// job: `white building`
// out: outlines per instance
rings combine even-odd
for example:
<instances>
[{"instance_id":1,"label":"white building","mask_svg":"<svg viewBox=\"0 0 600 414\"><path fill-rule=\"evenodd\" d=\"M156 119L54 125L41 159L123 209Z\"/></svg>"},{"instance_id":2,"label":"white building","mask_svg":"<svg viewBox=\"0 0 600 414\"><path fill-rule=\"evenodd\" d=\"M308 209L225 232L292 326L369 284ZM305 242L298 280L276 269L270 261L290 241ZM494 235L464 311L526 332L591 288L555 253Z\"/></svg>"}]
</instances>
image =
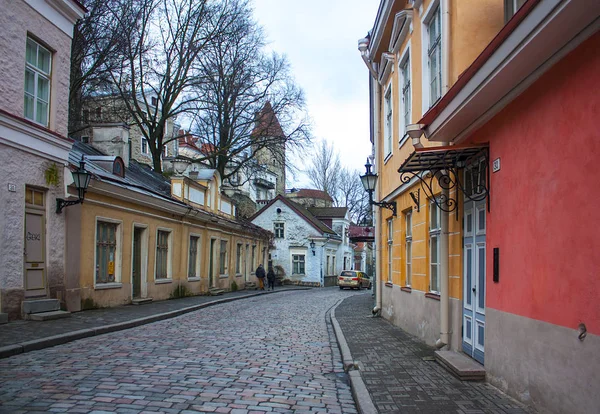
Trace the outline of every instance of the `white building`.
<instances>
[{"instance_id":1,"label":"white building","mask_svg":"<svg viewBox=\"0 0 600 414\"><path fill-rule=\"evenodd\" d=\"M314 286L323 286L333 284L336 276L345 268L353 269L353 246L349 243L348 230L350 223L347 217L347 208L307 208L280 195L271 201L251 218L251 222L274 233L274 246L270 252L270 261L274 267L284 273L283 278L291 283Z\"/></svg>"}]
</instances>

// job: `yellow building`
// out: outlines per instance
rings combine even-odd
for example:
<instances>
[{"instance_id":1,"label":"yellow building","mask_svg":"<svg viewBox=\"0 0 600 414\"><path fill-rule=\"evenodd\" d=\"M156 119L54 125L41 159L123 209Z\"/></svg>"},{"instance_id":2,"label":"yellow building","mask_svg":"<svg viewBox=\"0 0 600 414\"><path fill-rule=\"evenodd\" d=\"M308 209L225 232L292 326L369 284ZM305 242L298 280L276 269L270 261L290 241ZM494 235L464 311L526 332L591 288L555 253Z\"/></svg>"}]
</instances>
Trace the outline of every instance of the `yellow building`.
<instances>
[{"instance_id":1,"label":"yellow building","mask_svg":"<svg viewBox=\"0 0 600 414\"><path fill-rule=\"evenodd\" d=\"M235 219L235 207L227 197L220 193L221 180L216 170L203 170L193 177L173 177L170 183L161 175L134 161L127 162L118 156L105 156L90 146L76 142L70 156L71 163L76 164L83 157L85 169L93 175L83 204L65 207L62 212L66 216L67 230L66 300L68 309L72 311L96 307L108 307L152 299L159 300L188 295L207 294L212 287L227 290L244 288L247 282L255 281L254 270L260 263L266 263L271 233L249 223Z\"/></svg>"},{"instance_id":2,"label":"yellow building","mask_svg":"<svg viewBox=\"0 0 600 414\"><path fill-rule=\"evenodd\" d=\"M463 224L462 191L445 190L440 187L437 176L433 177L421 172L399 174L399 169L410 170L410 156L420 147L442 147L448 144L410 138L409 134L425 113L437 103L504 25L505 5L505 0L382 0L372 29L366 38L359 40L359 50L370 73L373 161L379 180L374 196L376 201L396 204L396 216L391 209L378 208L375 215L377 254L377 307L383 317L430 344L457 350L461 348L463 317ZM479 203L471 209L471 216L482 207Z\"/></svg>"}]
</instances>

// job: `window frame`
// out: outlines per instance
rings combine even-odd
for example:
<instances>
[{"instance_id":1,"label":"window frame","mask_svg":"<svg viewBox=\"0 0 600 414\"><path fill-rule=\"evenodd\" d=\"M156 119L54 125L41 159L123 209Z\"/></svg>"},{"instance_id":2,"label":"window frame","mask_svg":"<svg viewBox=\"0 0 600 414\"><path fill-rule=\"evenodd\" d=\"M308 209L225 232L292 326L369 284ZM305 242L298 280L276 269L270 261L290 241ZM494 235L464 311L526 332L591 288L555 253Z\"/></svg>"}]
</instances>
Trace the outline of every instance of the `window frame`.
<instances>
[{"instance_id":1,"label":"window frame","mask_svg":"<svg viewBox=\"0 0 600 414\"><path fill-rule=\"evenodd\" d=\"M50 127L50 111L52 91L52 84L53 52L48 48L31 36L27 36L26 40L25 67L25 71L23 89L24 96L23 111L23 117L29 120L45 127ZM46 72L43 68L39 66L39 56L40 48L48 54L48 71ZM31 41L36 47L35 52L36 64L30 63L27 58L27 48ZM39 89L40 79L47 82L47 101L39 96ZM46 105L45 116L45 122L38 121L38 101ZM26 88L28 71L33 75L33 96ZM33 99L32 113L29 117L26 108L27 98Z\"/></svg>"},{"instance_id":2,"label":"window frame","mask_svg":"<svg viewBox=\"0 0 600 414\"><path fill-rule=\"evenodd\" d=\"M432 0L424 14L421 21L423 29L422 32L421 44L424 45L422 56L422 98L422 112L425 113L439 101L444 93L444 82L447 75L444 71L444 56L442 48L444 28L442 18L444 10L442 10L442 2L438 0ZM432 52L437 52L438 63L439 87L439 96L433 98L431 84L432 80L431 75L432 72L431 63ZM431 43L430 30L433 23L438 23L439 33L432 45Z\"/></svg>"},{"instance_id":3,"label":"window frame","mask_svg":"<svg viewBox=\"0 0 600 414\"><path fill-rule=\"evenodd\" d=\"M188 280L199 280L201 276L200 272L201 264L201 248L202 244L201 239L201 234L191 233L190 232L188 242ZM194 237L196 240L196 248L194 264L194 271L192 276L190 265L192 265L192 240Z\"/></svg>"},{"instance_id":4,"label":"window frame","mask_svg":"<svg viewBox=\"0 0 600 414\"><path fill-rule=\"evenodd\" d=\"M122 234L123 230L123 221L101 216L96 216L95 221L94 244L94 264L95 268L94 275L94 287L101 286L108 286L117 284L121 285L122 269L122 242L123 238ZM114 281L104 282L98 282L98 277L97 273L98 265L98 223L116 224L115 236L114 277Z\"/></svg>"},{"instance_id":5,"label":"window frame","mask_svg":"<svg viewBox=\"0 0 600 414\"><path fill-rule=\"evenodd\" d=\"M219 258L218 265L219 277L228 277L229 273L229 249L228 244L229 240L225 239L219 239L220 243L219 244L219 252L218 250ZM224 243L225 248L223 251L223 244ZM221 256L224 254L224 257Z\"/></svg>"},{"instance_id":6,"label":"window frame","mask_svg":"<svg viewBox=\"0 0 600 414\"><path fill-rule=\"evenodd\" d=\"M154 277L155 283L166 282L172 281L172 271L173 239L173 230L169 228L158 227L155 234L155 246L154 269ZM159 266L158 262L159 244L159 239L160 233L167 233L166 262L166 277L158 277Z\"/></svg>"},{"instance_id":7,"label":"window frame","mask_svg":"<svg viewBox=\"0 0 600 414\"><path fill-rule=\"evenodd\" d=\"M148 140L143 136L141 136L140 143L141 146L140 147L141 154L145 155L149 155L149 149ZM144 148L145 146L145 150Z\"/></svg>"},{"instance_id":8,"label":"window frame","mask_svg":"<svg viewBox=\"0 0 600 414\"><path fill-rule=\"evenodd\" d=\"M399 148L408 140L407 125L411 124L412 116L412 62L410 54L411 55L410 40L401 55L398 66L399 82L399 86L401 86L399 97L399 109L401 107L399 119L399 128L402 133L399 140Z\"/></svg>"},{"instance_id":9,"label":"window frame","mask_svg":"<svg viewBox=\"0 0 600 414\"><path fill-rule=\"evenodd\" d=\"M236 257L235 274L237 275L241 275L242 273L242 259L243 247L243 243L238 242L237 244L236 242Z\"/></svg>"},{"instance_id":10,"label":"window frame","mask_svg":"<svg viewBox=\"0 0 600 414\"><path fill-rule=\"evenodd\" d=\"M285 238L285 222L275 222L273 223L274 237L277 238L281 238L281 239ZM276 227L281 224L281 228Z\"/></svg>"},{"instance_id":11,"label":"window frame","mask_svg":"<svg viewBox=\"0 0 600 414\"><path fill-rule=\"evenodd\" d=\"M384 147L384 161L390 158L393 152L393 94L392 83L390 82L384 93L384 118L383 122L384 126L384 134L383 138L384 142L383 149Z\"/></svg>"},{"instance_id":12,"label":"window frame","mask_svg":"<svg viewBox=\"0 0 600 414\"><path fill-rule=\"evenodd\" d=\"M429 291L438 294L440 293L440 276L441 248L440 244L441 228L441 211L432 198L429 203L429 283ZM433 253L434 245L433 240L435 240L435 245L437 261L433 263ZM434 276L433 266L436 266L436 271ZM436 223L432 222L435 213ZM435 228L432 224L436 224Z\"/></svg>"},{"instance_id":13,"label":"window frame","mask_svg":"<svg viewBox=\"0 0 600 414\"><path fill-rule=\"evenodd\" d=\"M295 276L306 275L306 252L294 251L290 252L291 264L291 272L292 276L297 275ZM296 272L296 264L301 265L303 272Z\"/></svg>"}]
</instances>

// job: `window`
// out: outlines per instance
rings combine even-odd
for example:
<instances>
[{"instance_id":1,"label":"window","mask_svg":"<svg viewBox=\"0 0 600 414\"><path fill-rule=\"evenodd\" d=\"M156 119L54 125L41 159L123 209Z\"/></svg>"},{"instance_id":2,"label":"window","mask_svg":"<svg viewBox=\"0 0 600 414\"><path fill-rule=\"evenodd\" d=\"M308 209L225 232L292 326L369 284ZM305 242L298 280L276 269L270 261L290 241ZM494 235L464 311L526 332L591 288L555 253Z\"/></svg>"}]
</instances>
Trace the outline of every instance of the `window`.
<instances>
[{"instance_id":1,"label":"window","mask_svg":"<svg viewBox=\"0 0 600 414\"><path fill-rule=\"evenodd\" d=\"M251 266L251 271L252 273L257 266L256 261L256 245L253 245L252 247Z\"/></svg>"},{"instance_id":2,"label":"window","mask_svg":"<svg viewBox=\"0 0 600 414\"><path fill-rule=\"evenodd\" d=\"M201 277L199 272L200 268L200 258L199 249L200 245L199 240L200 240L198 236L190 236L189 248L188 271L188 278L192 278Z\"/></svg>"},{"instance_id":3,"label":"window","mask_svg":"<svg viewBox=\"0 0 600 414\"><path fill-rule=\"evenodd\" d=\"M141 140L141 150L142 154L147 154L149 153L148 142L146 138L144 137L142 137Z\"/></svg>"},{"instance_id":4,"label":"window","mask_svg":"<svg viewBox=\"0 0 600 414\"><path fill-rule=\"evenodd\" d=\"M303 254L296 254L292 255L292 274L301 274L301 275L305 274L305 255Z\"/></svg>"},{"instance_id":5,"label":"window","mask_svg":"<svg viewBox=\"0 0 600 414\"><path fill-rule=\"evenodd\" d=\"M52 56L50 51L32 39L27 37L26 48L26 63L25 74L24 97L24 117L34 121L44 126L48 126L50 96L50 79L52 60Z\"/></svg>"},{"instance_id":6,"label":"window","mask_svg":"<svg viewBox=\"0 0 600 414\"><path fill-rule=\"evenodd\" d=\"M405 214L406 229L405 236L405 246L406 268L406 285L411 287L412 281L412 211L410 211Z\"/></svg>"},{"instance_id":7,"label":"window","mask_svg":"<svg viewBox=\"0 0 600 414\"><path fill-rule=\"evenodd\" d=\"M155 107L158 105L158 101L157 97L151 97L151 105Z\"/></svg>"},{"instance_id":8,"label":"window","mask_svg":"<svg viewBox=\"0 0 600 414\"><path fill-rule=\"evenodd\" d=\"M384 119L384 158L391 154L392 150L392 123L393 119L392 96L392 89L390 85L385 95L384 106L385 121Z\"/></svg>"},{"instance_id":9,"label":"window","mask_svg":"<svg viewBox=\"0 0 600 414\"><path fill-rule=\"evenodd\" d=\"M81 138L81 142L87 144L89 143L89 136L82 136Z\"/></svg>"},{"instance_id":10,"label":"window","mask_svg":"<svg viewBox=\"0 0 600 414\"><path fill-rule=\"evenodd\" d=\"M410 60L407 53L405 61L401 63L400 71L402 79L402 95L401 99L402 103L402 139L406 134L406 128L411 122L411 87Z\"/></svg>"},{"instance_id":11,"label":"window","mask_svg":"<svg viewBox=\"0 0 600 414\"><path fill-rule=\"evenodd\" d=\"M32 206L44 207L44 193L43 191L27 187L25 193L25 203Z\"/></svg>"},{"instance_id":12,"label":"window","mask_svg":"<svg viewBox=\"0 0 600 414\"><path fill-rule=\"evenodd\" d=\"M427 24L428 42L427 60L429 79L429 107L433 106L441 96L442 90L442 62L441 39L441 17L440 8L438 5L432 16Z\"/></svg>"},{"instance_id":13,"label":"window","mask_svg":"<svg viewBox=\"0 0 600 414\"><path fill-rule=\"evenodd\" d=\"M171 232L164 230L158 230L157 234L156 249L156 262L155 279L166 279L170 278L170 238Z\"/></svg>"},{"instance_id":14,"label":"window","mask_svg":"<svg viewBox=\"0 0 600 414\"><path fill-rule=\"evenodd\" d=\"M240 274L242 271L242 244L237 243L236 258L236 274Z\"/></svg>"},{"instance_id":15,"label":"window","mask_svg":"<svg viewBox=\"0 0 600 414\"><path fill-rule=\"evenodd\" d=\"M101 107L97 107L95 111L95 115L96 121L100 121L102 118L102 109Z\"/></svg>"},{"instance_id":16,"label":"window","mask_svg":"<svg viewBox=\"0 0 600 414\"><path fill-rule=\"evenodd\" d=\"M227 250L228 246L228 242L225 240L221 240L220 244L219 261L219 271L221 275L226 275L228 271L228 265L227 267L228 258L228 254Z\"/></svg>"},{"instance_id":17,"label":"window","mask_svg":"<svg viewBox=\"0 0 600 414\"><path fill-rule=\"evenodd\" d=\"M430 203L430 230L429 228L430 237L430 291L439 292L440 253L441 214L441 210L437 206L433 200Z\"/></svg>"},{"instance_id":18,"label":"window","mask_svg":"<svg viewBox=\"0 0 600 414\"><path fill-rule=\"evenodd\" d=\"M388 218L387 222L388 236L387 245L388 267L388 280L387 278L388 283L392 283L393 256L393 220Z\"/></svg>"},{"instance_id":19,"label":"window","mask_svg":"<svg viewBox=\"0 0 600 414\"><path fill-rule=\"evenodd\" d=\"M284 223L274 223L274 230L275 238L284 238Z\"/></svg>"},{"instance_id":20,"label":"window","mask_svg":"<svg viewBox=\"0 0 600 414\"><path fill-rule=\"evenodd\" d=\"M512 17L523 5L527 0L505 0L505 22L508 22Z\"/></svg>"},{"instance_id":21,"label":"window","mask_svg":"<svg viewBox=\"0 0 600 414\"><path fill-rule=\"evenodd\" d=\"M109 222L97 221L96 238L96 284L108 283L112 283L116 281L116 270L117 236L118 224Z\"/></svg>"},{"instance_id":22,"label":"window","mask_svg":"<svg viewBox=\"0 0 600 414\"><path fill-rule=\"evenodd\" d=\"M165 144L163 147L163 158L168 157L168 145Z\"/></svg>"}]
</instances>

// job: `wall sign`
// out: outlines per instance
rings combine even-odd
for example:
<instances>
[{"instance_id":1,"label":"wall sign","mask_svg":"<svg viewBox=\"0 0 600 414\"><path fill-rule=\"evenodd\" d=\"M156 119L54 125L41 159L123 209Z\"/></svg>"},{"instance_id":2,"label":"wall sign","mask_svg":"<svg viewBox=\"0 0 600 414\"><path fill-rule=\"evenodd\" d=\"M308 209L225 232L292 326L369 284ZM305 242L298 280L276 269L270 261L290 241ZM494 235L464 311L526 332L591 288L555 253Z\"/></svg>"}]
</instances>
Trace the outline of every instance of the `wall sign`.
<instances>
[{"instance_id":1,"label":"wall sign","mask_svg":"<svg viewBox=\"0 0 600 414\"><path fill-rule=\"evenodd\" d=\"M8 185L8 191L11 192L16 192L16 184L12 184L10 182Z\"/></svg>"},{"instance_id":2,"label":"wall sign","mask_svg":"<svg viewBox=\"0 0 600 414\"><path fill-rule=\"evenodd\" d=\"M493 159L492 172L497 172L501 169L501 165L500 158L496 158L494 161Z\"/></svg>"}]
</instances>

